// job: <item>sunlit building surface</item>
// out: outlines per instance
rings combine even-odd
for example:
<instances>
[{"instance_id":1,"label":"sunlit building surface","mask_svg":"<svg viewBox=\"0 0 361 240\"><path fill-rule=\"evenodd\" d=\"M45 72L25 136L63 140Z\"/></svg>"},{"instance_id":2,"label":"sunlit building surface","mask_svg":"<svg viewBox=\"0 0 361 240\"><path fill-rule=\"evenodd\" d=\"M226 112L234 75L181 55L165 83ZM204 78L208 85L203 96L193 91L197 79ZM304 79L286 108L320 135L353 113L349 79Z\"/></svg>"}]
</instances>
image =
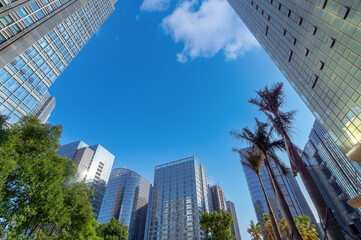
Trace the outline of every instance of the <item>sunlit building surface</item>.
<instances>
[{"instance_id":1,"label":"sunlit building surface","mask_svg":"<svg viewBox=\"0 0 361 240\"><path fill-rule=\"evenodd\" d=\"M231 226L232 228L232 235L235 236L235 240L241 240L241 237L238 222L236 211L235 207L233 202L229 201L226 202L227 206L227 211L231 213L233 220L234 221Z\"/></svg>"},{"instance_id":2,"label":"sunlit building surface","mask_svg":"<svg viewBox=\"0 0 361 240\"><path fill-rule=\"evenodd\" d=\"M269 162L273 173L275 176L281 190L290 209L291 213L294 218L301 215L309 216L311 221L317 227L319 234L321 232L310 208L299 186L295 177L290 172L285 176L282 172L279 166L278 166L272 161ZM268 213L266 202L261 185L257 176L251 169L244 165L243 168L254 207L258 221L260 222L264 222L263 213ZM267 194L276 217L279 221L282 219L283 215L274 191L272 185L270 176L265 166L262 165L260 174ZM245 147L244 151L248 151ZM243 161L248 161L243 158Z\"/></svg>"},{"instance_id":3,"label":"sunlit building surface","mask_svg":"<svg viewBox=\"0 0 361 240\"><path fill-rule=\"evenodd\" d=\"M214 186L209 186L208 190L209 192L209 207L210 211L214 211L221 212L223 209L223 211L227 211L227 207L225 195L223 190L220 186L216 185L212 185Z\"/></svg>"},{"instance_id":4,"label":"sunlit building surface","mask_svg":"<svg viewBox=\"0 0 361 240\"><path fill-rule=\"evenodd\" d=\"M190 240L197 240L204 239L204 233L200 229L200 216L203 211L208 211L208 194L206 170L194 156L180 160L160 165L155 167L154 183L151 196L150 205L150 209L148 218L148 235L146 239L155 240L165 239Z\"/></svg>"},{"instance_id":5,"label":"sunlit building surface","mask_svg":"<svg viewBox=\"0 0 361 240\"><path fill-rule=\"evenodd\" d=\"M361 184L360 169L359 165L345 157L328 135L321 125L316 120L309 136L309 140L304 149L305 155L303 157L309 168L312 175L321 191L322 194L325 200L333 212L340 226L356 236L361 237L361 209L355 209L348 205L347 201L351 198L356 196L357 192L356 173L358 174L358 186ZM345 237L350 239L347 235Z\"/></svg>"},{"instance_id":6,"label":"sunlit building surface","mask_svg":"<svg viewBox=\"0 0 361 240\"><path fill-rule=\"evenodd\" d=\"M355 144L361 141L361 57L360 53L361 45L361 0L312 0L308 1L298 0L227 0L272 59L332 139L345 155Z\"/></svg>"},{"instance_id":7,"label":"sunlit building surface","mask_svg":"<svg viewBox=\"0 0 361 240\"><path fill-rule=\"evenodd\" d=\"M49 95L48 90L54 82L61 74L114 10L115 0L34 0L0 0L0 113L9 117L8 122L15 122L24 115L36 115L42 119L47 119L55 105L55 100L49 102Z\"/></svg>"},{"instance_id":8,"label":"sunlit building surface","mask_svg":"<svg viewBox=\"0 0 361 240\"><path fill-rule=\"evenodd\" d=\"M131 170L123 168L118 168L112 170L105 192L99 214L97 220L100 224L103 223L109 222L112 217L123 223L129 227L129 240L143 240L144 236L147 213L148 200L151 185L147 180L137 173Z\"/></svg>"},{"instance_id":9,"label":"sunlit building surface","mask_svg":"<svg viewBox=\"0 0 361 240\"><path fill-rule=\"evenodd\" d=\"M94 194L92 200L93 212L98 215L102 201L105 190L105 187L108 181L114 160L115 158L113 154L112 154L99 144L91 146L89 146L82 141L75 142L64 145L61 146L58 151L58 155L67 157L72 160L77 167L77 181L83 181L90 187L94 189Z\"/></svg>"}]
</instances>

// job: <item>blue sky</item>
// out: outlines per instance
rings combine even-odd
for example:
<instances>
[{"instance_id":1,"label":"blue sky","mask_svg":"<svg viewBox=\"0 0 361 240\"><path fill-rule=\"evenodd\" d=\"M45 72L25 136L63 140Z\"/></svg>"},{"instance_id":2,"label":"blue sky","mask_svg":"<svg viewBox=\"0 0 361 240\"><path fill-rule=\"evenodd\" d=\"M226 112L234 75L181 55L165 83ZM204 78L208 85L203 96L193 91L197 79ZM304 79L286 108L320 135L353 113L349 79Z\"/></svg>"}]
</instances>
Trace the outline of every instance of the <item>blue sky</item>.
<instances>
[{"instance_id":1,"label":"blue sky","mask_svg":"<svg viewBox=\"0 0 361 240\"><path fill-rule=\"evenodd\" d=\"M64 128L61 143L65 144L73 141L82 140L89 144L101 144L116 156L113 168L126 166L153 182L154 166L194 155L205 166L211 183L219 183L224 190L227 198L235 203L237 210L242 239L250 239L246 231L251 219L256 219L246 183L238 156L230 151L233 146L244 146L234 141L229 134L231 130L254 125L254 117L264 118L247 100L255 95L253 91L278 81L284 81L288 98L287 107L298 110L293 138L298 145L303 147L310 131L314 118L268 56L257 43L225 0L190 1L144 0L126 1L120 0L115 5L115 11L65 71L50 90L51 94L56 97L57 104L49 120L53 124L62 124Z\"/></svg>"}]
</instances>

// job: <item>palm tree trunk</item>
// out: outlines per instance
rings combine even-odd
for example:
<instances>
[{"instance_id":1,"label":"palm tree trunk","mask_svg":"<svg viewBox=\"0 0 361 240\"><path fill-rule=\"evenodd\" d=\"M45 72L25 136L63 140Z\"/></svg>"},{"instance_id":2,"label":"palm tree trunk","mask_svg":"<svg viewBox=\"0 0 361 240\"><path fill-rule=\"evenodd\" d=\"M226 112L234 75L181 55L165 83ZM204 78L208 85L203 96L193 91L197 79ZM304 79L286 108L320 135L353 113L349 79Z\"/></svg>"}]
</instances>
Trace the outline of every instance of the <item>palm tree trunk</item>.
<instances>
[{"instance_id":1,"label":"palm tree trunk","mask_svg":"<svg viewBox=\"0 0 361 240\"><path fill-rule=\"evenodd\" d=\"M281 208L282 213L286 221L288 227L291 233L291 235L292 239L297 240L303 240L294 221L294 220L288 205L281 190L274 174L269 164L269 162L267 156L265 158L265 165L268 170L269 174L270 174L272 183Z\"/></svg>"},{"instance_id":2,"label":"palm tree trunk","mask_svg":"<svg viewBox=\"0 0 361 240\"><path fill-rule=\"evenodd\" d=\"M325 221L327 228L327 232L331 239L336 240L340 240L345 239L344 235L336 219L331 210L327 205L320 191L308 169L307 166L299 154L297 150L291 141L286 131L281 131L285 134L283 136L286 144L286 148L288 155L290 159L296 166L298 170L302 180L311 199L315 207L320 218Z\"/></svg>"},{"instance_id":3,"label":"palm tree trunk","mask_svg":"<svg viewBox=\"0 0 361 240\"><path fill-rule=\"evenodd\" d=\"M281 240L281 238L278 225L273 211L270 203L266 192L261 178L259 174L257 174L258 177L264 194L267 206L269 213L270 218L272 226L276 239L277 240Z\"/></svg>"}]
</instances>

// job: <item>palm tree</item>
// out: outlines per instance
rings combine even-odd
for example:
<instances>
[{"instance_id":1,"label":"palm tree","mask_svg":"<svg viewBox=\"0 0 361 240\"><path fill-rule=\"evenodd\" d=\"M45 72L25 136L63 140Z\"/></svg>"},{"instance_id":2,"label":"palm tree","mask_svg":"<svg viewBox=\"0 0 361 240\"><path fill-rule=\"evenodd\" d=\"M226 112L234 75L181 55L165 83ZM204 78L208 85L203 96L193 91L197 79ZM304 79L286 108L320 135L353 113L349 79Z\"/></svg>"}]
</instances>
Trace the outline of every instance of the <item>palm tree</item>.
<instances>
[{"instance_id":1,"label":"palm tree","mask_svg":"<svg viewBox=\"0 0 361 240\"><path fill-rule=\"evenodd\" d=\"M247 232L251 235L251 240L262 240L262 230L261 225L260 223L254 224L254 222L252 219L250 222L250 228L247 228Z\"/></svg>"},{"instance_id":2,"label":"palm tree","mask_svg":"<svg viewBox=\"0 0 361 240\"><path fill-rule=\"evenodd\" d=\"M272 140L272 129L269 129L268 123L262 123L256 119L256 127L253 133L249 128L243 128L241 132L237 131L230 132L235 138L243 140L247 142L252 146L256 147L262 152L264 159L264 163L270 175L271 181L281 208L282 213L286 220L288 226L291 232L292 238L296 240L303 240L294 222L292 214L280 188L275 176L271 168L269 159L271 159L279 166L285 175L287 174L287 169L281 161L273 154L271 150L284 150L284 144L283 140Z\"/></svg>"},{"instance_id":3,"label":"palm tree","mask_svg":"<svg viewBox=\"0 0 361 240\"><path fill-rule=\"evenodd\" d=\"M288 228L285 218L282 218L279 225L280 225L280 229L283 237L284 236L288 238L286 239L291 239L291 234ZM301 236L303 235L300 232Z\"/></svg>"},{"instance_id":4,"label":"palm tree","mask_svg":"<svg viewBox=\"0 0 361 240\"><path fill-rule=\"evenodd\" d=\"M311 224L310 219L309 217L302 215L295 218L295 222L300 232L303 239L306 240L319 240L317 231L315 225Z\"/></svg>"},{"instance_id":5,"label":"palm tree","mask_svg":"<svg viewBox=\"0 0 361 240\"><path fill-rule=\"evenodd\" d=\"M283 89L283 83L277 83L271 88L266 87L256 92L258 97L249 100L250 103L256 105L267 117L272 123L273 127L279 135L283 138L290 161L291 166L294 176L299 173L306 188L317 210L318 214L325 222L329 236L333 239L345 239L341 229L336 220L331 210L327 205L320 192L306 165L300 155L296 146L292 142L289 136L289 133L292 129L292 123L295 115L295 111L282 111L281 109L285 102L285 95ZM290 220L286 219L287 223Z\"/></svg>"},{"instance_id":6,"label":"palm tree","mask_svg":"<svg viewBox=\"0 0 361 240\"><path fill-rule=\"evenodd\" d=\"M263 213L264 218L265 222L263 225L264 225L264 231L267 237L266 236L266 240L273 240L275 239L275 235L273 230L272 227L269 215L267 213Z\"/></svg>"},{"instance_id":7,"label":"palm tree","mask_svg":"<svg viewBox=\"0 0 361 240\"><path fill-rule=\"evenodd\" d=\"M276 240L281 240L281 237L279 231L278 225L272 208L268 197L264 187L263 182L260 175L260 171L262 164L263 160L262 153L255 147L251 147L245 152L242 150L233 150L238 152L246 161L241 160L242 165L249 168L250 169L257 175L261 185L266 202L271 221L272 227L274 231Z\"/></svg>"}]
</instances>

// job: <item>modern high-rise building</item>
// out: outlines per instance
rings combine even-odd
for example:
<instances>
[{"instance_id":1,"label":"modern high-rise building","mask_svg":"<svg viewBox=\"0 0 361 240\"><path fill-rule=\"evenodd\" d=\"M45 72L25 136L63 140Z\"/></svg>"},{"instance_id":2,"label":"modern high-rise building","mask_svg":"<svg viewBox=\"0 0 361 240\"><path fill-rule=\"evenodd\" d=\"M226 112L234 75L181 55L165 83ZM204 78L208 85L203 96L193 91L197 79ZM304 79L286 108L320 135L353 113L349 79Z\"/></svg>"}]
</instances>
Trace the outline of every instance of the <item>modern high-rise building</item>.
<instances>
[{"instance_id":1,"label":"modern high-rise building","mask_svg":"<svg viewBox=\"0 0 361 240\"><path fill-rule=\"evenodd\" d=\"M232 201L228 201L226 202L227 206L227 211L231 213L233 220L233 222L231 226L232 228L232 233L234 237L235 235L235 240L241 240L241 237L238 222L236 211L234 204Z\"/></svg>"},{"instance_id":2,"label":"modern high-rise building","mask_svg":"<svg viewBox=\"0 0 361 240\"><path fill-rule=\"evenodd\" d=\"M155 167L154 183L151 196L150 205L150 209L148 217L148 236L144 239L155 240L157 239L198 240L204 239L204 233L200 228L200 216L203 211L208 211L208 194L206 170L195 157L191 157L160 165Z\"/></svg>"},{"instance_id":3,"label":"modern high-rise building","mask_svg":"<svg viewBox=\"0 0 361 240\"><path fill-rule=\"evenodd\" d=\"M311 210L295 178L291 172L286 175L283 175L281 168L275 164L271 159L270 164L272 172L275 176L277 182L294 218L301 215L305 215L309 217L311 221L316 227L319 233L322 234ZM257 175L250 169L243 164L243 168L245 175L252 200L258 221L260 222L264 222L263 213L268 213L268 211L265 198ZM272 207L272 208L279 222L283 216L275 193L273 189L270 176L264 164L261 168L261 178ZM246 147L243 151L248 151ZM247 161L244 158L243 161Z\"/></svg>"},{"instance_id":4,"label":"modern high-rise building","mask_svg":"<svg viewBox=\"0 0 361 240\"><path fill-rule=\"evenodd\" d=\"M326 202L329 206L334 214L340 226L354 236L361 237L361 209L354 209L346 202L357 195L357 184L361 186L360 168L358 164L349 160L338 148L331 138L319 123L315 121L304 150L305 155L303 157L308 166L308 167ZM356 181L356 173L358 176L358 184ZM346 238L351 239L346 234Z\"/></svg>"},{"instance_id":5,"label":"modern high-rise building","mask_svg":"<svg viewBox=\"0 0 361 240\"><path fill-rule=\"evenodd\" d=\"M42 120L47 119L55 105L54 98L50 97L48 90L55 81L114 10L115 0L0 0L0 113L9 117L9 122L16 122L21 116L32 115L38 116Z\"/></svg>"},{"instance_id":6,"label":"modern high-rise building","mask_svg":"<svg viewBox=\"0 0 361 240\"><path fill-rule=\"evenodd\" d=\"M354 147L361 145L361 57L360 53L361 45L361 0L318 0L306 1L296 0L292 1L286 0L227 0L259 42L317 119L322 125L328 134L344 154ZM361 160L361 150L358 157Z\"/></svg>"},{"instance_id":7,"label":"modern high-rise building","mask_svg":"<svg viewBox=\"0 0 361 240\"><path fill-rule=\"evenodd\" d=\"M223 209L223 211L227 211L227 207L226 200L224 192L221 187L217 185L213 185L208 187L209 201L209 207L210 211L214 211L221 212Z\"/></svg>"},{"instance_id":8,"label":"modern high-rise building","mask_svg":"<svg viewBox=\"0 0 361 240\"><path fill-rule=\"evenodd\" d=\"M75 142L64 145L61 146L58 151L58 155L67 157L72 160L77 167L77 181L83 181L90 187L94 189L94 194L92 200L93 212L98 215L104 194L106 185L108 181L114 160L115 158L113 154L112 154L99 144L91 146L89 146L82 141Z\"/></svg>"},{"instance_id":9,"label":"modern high-rise building","mask_svg":"<svg viewBox=\"0 0 361 240\"><path fill-rule=\"evenodd\" d=\"M103 223L109 222L112 217L123 223L129 227L129 240L143 240L144 238L148 202L151 184L143 177L137 173L131 170L123 168L118 168L112 170L105 192L97 220L100 224Z\"/></svg>"}]
</instances>

